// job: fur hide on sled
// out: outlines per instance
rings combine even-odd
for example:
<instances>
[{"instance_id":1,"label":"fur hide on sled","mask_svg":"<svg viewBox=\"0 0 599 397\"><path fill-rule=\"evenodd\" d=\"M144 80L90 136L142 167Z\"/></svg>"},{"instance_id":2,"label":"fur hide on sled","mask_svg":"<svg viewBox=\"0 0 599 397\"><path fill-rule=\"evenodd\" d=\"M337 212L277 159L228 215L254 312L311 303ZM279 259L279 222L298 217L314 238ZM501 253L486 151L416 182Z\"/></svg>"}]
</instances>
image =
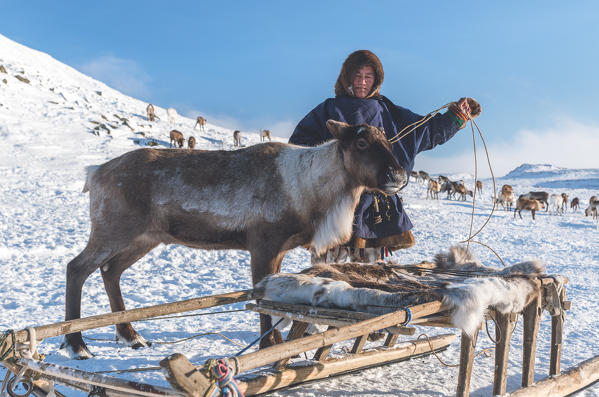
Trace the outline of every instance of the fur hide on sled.
<instances>
[{"instance_id":1,"label":"fur hide on sled","mask_svg":"<svg viewBox=\"0 0 599 397\"><path fill-rule=\"evenodd\" d=\"M450 312L452 324L472 337L479 328L488 307L492 307L502 313L521 312L533 296L537 287L531 278L544 273L545 265L539 261L522 262L503 269L497 269L484 266L470 251L460 246L454 246L446 253L437 254L435 260L437 273L421 278L403 271L401 266L395 266L383 263L365 265L352 263L316 265L297 274L279 273L268 276L255 286L264 289L265 299L279 302L345 309L381 314L398 310L405 307L441 299Z\"/></svg>"}]
</instances>

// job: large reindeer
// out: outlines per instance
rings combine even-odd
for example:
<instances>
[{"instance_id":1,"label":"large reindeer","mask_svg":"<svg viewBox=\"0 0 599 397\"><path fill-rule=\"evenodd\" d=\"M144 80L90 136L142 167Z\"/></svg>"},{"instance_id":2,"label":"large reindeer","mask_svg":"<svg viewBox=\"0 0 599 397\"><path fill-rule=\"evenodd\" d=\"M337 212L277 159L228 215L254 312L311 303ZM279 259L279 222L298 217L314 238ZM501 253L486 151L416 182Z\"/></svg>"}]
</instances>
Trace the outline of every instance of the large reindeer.
<instances>
[{"instance_id":1,"label":"large reindeer","mask_svg":"<svg viewBox=\"0 0 599 397\"><path fill-rule=\"evenodd\" d=\"M335 139L314 147L305 147L273 142L233 151L173 150L141 149L127 153L100 166L89 167L84 191L90 191L91 232L88 243L84 250L67 265L65 319L70 320L80 317L82 287L89 275L100 268L112 312L126 310L120 290L120 277L125 270L159 244L179 244L201 249L242 249L250 252L252 281L255 285L268 274L279 272L286 251L301 245L310 245L319 253L347 241L351 235L354 210L362 193L366 188L390 194L396 193L407 181L406 172L399 165L384 134L374 127L366 125L353 126L329 120L326 125ZM116 325L117 339L136 347L146 346L147 342L128 322ZM75 359L92 357L79 332L65 335L65 345ZM280 340L280 334L276 332L263 340L263 347ZM262 334L271 327L271 317L261 315Z\"/></svg>"}]
</instances>

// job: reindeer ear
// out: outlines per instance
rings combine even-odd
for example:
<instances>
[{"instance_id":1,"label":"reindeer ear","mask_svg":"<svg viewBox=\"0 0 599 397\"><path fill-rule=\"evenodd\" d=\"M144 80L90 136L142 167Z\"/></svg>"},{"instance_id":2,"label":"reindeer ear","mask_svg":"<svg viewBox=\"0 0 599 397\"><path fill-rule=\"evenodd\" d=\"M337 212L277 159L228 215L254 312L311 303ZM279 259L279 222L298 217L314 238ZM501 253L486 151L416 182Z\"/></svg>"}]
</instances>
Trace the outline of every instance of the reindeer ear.
<instances>
[{"instance_id":1,"label":"reindeer ear","mask_svg":"<svg viewBox=\"0 0 599 397\"><path fill-rule=\"evenodd\" d=\"M339 139L342 137L344 132L350 125L346 123L342 122L335 121L335 120L330 119L326 121L326 125L329 131L333 136L334 138Z\"/></svg>"}]
</instances>

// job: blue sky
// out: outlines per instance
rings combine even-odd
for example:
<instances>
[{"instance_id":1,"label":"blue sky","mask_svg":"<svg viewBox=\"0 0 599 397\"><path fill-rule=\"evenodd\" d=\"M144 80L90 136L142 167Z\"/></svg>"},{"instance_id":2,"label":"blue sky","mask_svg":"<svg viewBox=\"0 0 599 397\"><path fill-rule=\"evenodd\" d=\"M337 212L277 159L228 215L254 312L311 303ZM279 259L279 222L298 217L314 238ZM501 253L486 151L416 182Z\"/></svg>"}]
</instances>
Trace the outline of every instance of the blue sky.
<instances>
[{"instance_id":1,"label":"blue sky","mask_svg":"<svg viewBox=\"0 0 599 397\"><path fill-rule=\"evenodd\" d=\"M334 83L344 58L353 50L367 48L379 55L386 73L381 92L396 103L423 115L461 96L473 96L483 105L483 115L477 120L489 147L496 172L501 175L524 162L548 163L571 168L599 168L596 153L599 146L599 80L596 75L599 63L599 2L515 1L492 2L436 1L222 1L218 2L174 1L167 6L161 1L60 1L5 1L0 14L0 33L22 44L44 52L125 93L163 107L173 106L184 116L203 115L214 124L249 132L268 127L280 136L289 136L298 121L322 100L333 95ZM472 134L469 128L448 143L418 157L417 167L434 172L473 172Z\"/></svg>"}]
</instances>

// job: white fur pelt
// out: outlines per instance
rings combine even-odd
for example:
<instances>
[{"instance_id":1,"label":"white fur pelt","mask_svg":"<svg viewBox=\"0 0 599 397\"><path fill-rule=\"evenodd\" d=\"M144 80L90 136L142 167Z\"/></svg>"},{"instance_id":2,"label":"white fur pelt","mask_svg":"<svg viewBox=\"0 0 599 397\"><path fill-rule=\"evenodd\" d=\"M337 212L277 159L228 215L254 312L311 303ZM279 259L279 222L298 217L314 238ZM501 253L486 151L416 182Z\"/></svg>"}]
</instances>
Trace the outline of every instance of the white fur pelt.
<instances>
[{"instance_id":1,"label":"white fur pelt","mask_svg":"<svg viewBox=\"0 0 599 397\"><path fill-rule=\"evenodd\" d=\"M530 279L522 276L538 276L545 270L545 265L539 261L524 262L502 269L485 267L471 252L460 246L454 246L446 253L440 253L434 258L438 269L475 272L478 277L460 279L456 282L446 275L440 275L439 279L447 281L449 285L438 292L443 296L443 303L451 312L451 323L472 337L483 321L487 307L493 307L501 313L520 312L524 309L536 287ZM277 273L268 276L255 286L264 289L265 299L286 303L303 304L324 307L333 307L367 312L375 314L387 313L409 304L406 294L389 292L366 288L353 288L348 282L301 274Z\"/></svg>"}]
</instances>

